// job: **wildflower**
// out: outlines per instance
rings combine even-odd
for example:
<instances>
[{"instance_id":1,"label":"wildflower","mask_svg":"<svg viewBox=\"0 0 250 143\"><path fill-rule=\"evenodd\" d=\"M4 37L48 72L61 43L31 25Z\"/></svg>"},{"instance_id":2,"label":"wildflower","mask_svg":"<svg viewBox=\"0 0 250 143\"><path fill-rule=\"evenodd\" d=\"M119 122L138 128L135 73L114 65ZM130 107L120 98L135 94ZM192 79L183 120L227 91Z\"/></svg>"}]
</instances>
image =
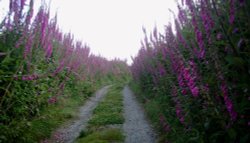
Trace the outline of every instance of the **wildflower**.
<instances>
[{"instance_id":1,"label":"wildflower","mask_svg":"<svg viewBox=\"0 0 250 143\"><path fill-rule=\"evenodd\" d=\"M182 87L186 86L185 85L184 81L181 75L178 75L178 78L177 78L180 86Z\"/></svg>"},{"instance_id":2,"label":"wildflower","mask_svg":"<svg viewBox=\"0 0 250 143\"><path fill-rule=\"evenodd\" d=\"M18 5L18 3L17 5L15 1L14 3L14 22L16 26L18 26L20 18L19 10Z\"/></svg>"},{"instance_id":3,"label":"wildflower","mask_svg":"<svg viewBox=\"0 0 250 143\"><path fill-rule=\"evenodd\" d=\"M229 3L230 7L229 14L229 23L232 25L234 23L235 17L235 9L234 4L235 6L235 0L230 0Z\"/></svg>"},{"instance_id":4,"label":"wildflower","mask_svg":"<svg viewBox=\"0 0 250 143\"><path fill-rule=\"evenodd\" d=\"M40 142L41 143L49 143L49 140L47 139L45 139Z\"/></svg>"},{"instance_id":5,"label":"wildflower","mask_svg":"<svg viewBox=\"0 0 250 143\"><path fill-rule=\"evenodd\" d=\"M21 0L20 6L21 10L24 8L25 2L27 0Z\"/></svg>"},{"instance_id":6,"label":"wildflower","mask_svg":"<svg viewBox=\"0 0 250 143\"><path fill-rule=\"evenodd\" d=\"M16 75L13 76L14 80L18 80L18 76Z\"/></svg>"},{"instance_id":7,"label":"wildflower","mask_svg":"<svg viewBox=\"0 0 250 143\"><path fill-rule=\"evenodd\" d=\"M180 22L180 23L184 25L187 21L187 16L185 12L181 7L182 6L178 5L178 10L179 10L178 14L178 18Z\"/></svg>"},{"instance_id":8,"label":"wildflower","mask_svg":"<svg viewBox=\"0 0 250 143\"><path fill-rule=\"evenodd\" d=\"M169 132L171 130L170 127L170 126L167 122L163 115L160 115L160 122L163 127L163 128L165 132Z\"/></svg>"},{"instance_id":9,"label":"wildflower","mask_svg":"<svg viewBox=\"0 0 250 143\"><path fill-rule=\"evenodd\" d=\"M239 31L239 29L237 28L233 28L235 29L231 32L234 34L238 33Z\"/></svg>"},{"instance_id":10,"label":"wildflower","mask_svg":"<svg viewBox=\"0 0 250 143\"><path fill-rule=\"evenodd\" d=\"M197 97L199 95L199 91L198 86L197 88L196 86L192 88L191 91L193 95L193 96Z\"/></svg>"},{"instance_id":11,"label":"wildflower","mask_svg":"<svg viewBox=\"0 0 250 143\"><path fill-rule=\"evenodd\" d=\"M183 111L181 107L181 104L177 97L177 93L178 95L176 87L174 86L172 90L172 93L173 99L175 103L176 116L177 116L179 120L182 124L186 124L184 122L185 119L184 118Z\"/></svg>"},{"instance_id":12,"label":"wildflower","mask_svg":"<svg viewBox=\"0 0 250 143\"><path fill-rule=\"evenodd\" d=\"M217 40L221 40L222 38L222 34L221 33L217 33L217 37L216 35Z\"/></svg>"},{"instance_id":13,"label":"wildflower","mask_svg":"<svg viewBox=\"0 0 250 143\"><path fill-rule=\"evenodd\" d=\"M25 20L26 28L27 31L28 26L30 23L32 16L33 18L34 8L33 10L34 1L32 0L30 2L29 8L30 8L27 16Z\"/></svg>"},{"instance_id":14,"label":"wildflower","mask_svg":"<svg viewBox=\"0 0 250 143\"><path fill-rule=\"evenodd\" d=\"M46 56L47 58L51 57L52 52L53 50L52 51L52 47L51 43L49 43L46 51Z\"/></svg>"},{"instance_id":15,"label":"wildflower","mask_svg":"<svg viewBox=\"0 0 250 143\"><path fill-rule=\"evenodd\" d=\"M237 44L237 47L239 48L243 47L241 46L244 45L244 39L240 38L240 39Z\"/></svg>"},{"instance_id":16,"label":"wildflower","mask_svg":"<svg viewBox=\"0 0 250 143\"><path fill-rule=\"evenodd\" d=\"M59 67L54 71L53 76L57 75L63 68L64 66L64 61L61 61Z\"/></svg>"},{"instance_id":17,"label":"wildflower","mask_svg":"<svg viewBox=\"0 0 250 143\"><path fill-rule=\"evenodd\" d=\"M214 26L214 22L211 17L209 13L209 9L204 6L209 2L205 2L204 4L203 0L201 4L202 9L201 12L201 16L203 24L203 25L205 28L206 33L207 37L208 40L211 45L210 36L211 30Z\"/></svg>"},{"instance_id":18,"label":"wildflower","mask_svg":"<svg viewBox=\"0 0 250 143\"><path fill-rule=\"evenodd\" d=\"M197 86L195 84L195 79L194 81L195 77L193 76L192 78L191 76L188 68L185 68L183 74L184 78L186 81L189 88L190 89L193 96L196 97L199 95L199 90Z\"/></svg>"},{"instance_id":19,"label":"wildflower","mask_svg":"<svg viewBox=\"0 0 250 143\"><path fill-rule=\"evenodd\" d=\"M158 66L159 72L161 76L164 76L166 73L164 66L162 64L158 64Z\"/></svg>"},{"instance_id":20,"label":"wildflower","mask_svg":"<svg viewBox=\"0 0 250 143\"><path fill-rule=\"evenodd\" d=\"M25 81L29 81L38 79L38 75L32 74L34 75L30 75L22 76L22 80Z\"/></svg>"},{"instance_id":21,"label":"wildflower","mask_svg":"<svg viewBox=\"0 0 250 143\"><path fill-rule=\"evenodd\" d=\"M57 102L57 100L56 96L54 96L50 98L49 97L48 102L49 104L53 104Z\"/></svg>"},{"instance_id":22,"label":"wildflower","mask_svg":"<svg viewBox=\"0 0 250 143\"><path fill-rule=\"evenodd\" d=\"M237 113L235 111L233 107L233 104L231 100L229 99L228 94L228 90L224 81L223 80L221 87L222 92L224 100L225 103L228 111L231 117L231 120L234 121L235 121L237 117Z\"/></svg>"},{"instance_id":23,"label":"wildflower","mask_svg":"<svg viewBox=\"0 0 250 143\"><path fill-rule=\"evenodd\" d=\"M240 4L240 6L243 6L245 2L245 0L239 0Z\"/></svg>"},{"instance_id":24,"label":"wildflower","mask_svg":"<svg viewBox=\"0 0 250 143\"><path fill-rule=\"evenodd\" d=\"M16 43L15 48L18 48L23 44L24 40L24 34L23 36L19 38L19 39Z\"/></svg>"},{"instance_id":25,"label":"wildflower","mask_svg":"<svg viewBox=\"0 0 250 143\"><path fill-rule=\"evenodd\" d=\"M208 93L209 93L209 85L207 84L205 84L204 89L205 92Z\"/></svg>"},{"instance_id":26,"label":"wildflower","mask_svg":"<svg viewBox=\"0 0 250 143\"><path fill-rule=\"evenodd\" d=\"M12 13L13 11L13 5L14 1L12 0L10 0L9 7L9 12Z\"/></svg>"},{"instance_id":27,"label":"wildflower","mask_svg":"<svg viewBox=\"0 0 250 143\"><path fill-rule=\"evenodd\" d=\"M182 113L182 110L180 106L180 104L177 100L176 105L176 115L181 123L184 124L184 117Z\"/></svg>"},{"instance_id":28,"label":"wildflower","mask_svg":"<svg viewBox=\"0 0 250 143\"><path fill-rule=\"evenodd\" d=\"M198 54L199 58L204 58L205 53L205 49L203 39L201 30L200 32L197 26L195 28L196 39L198 43L199 49L200 47L199 56Z\"/></svg>"},{"instance_id":29,"label":"wildflower","mask_svg":"<svg viewBox=\"0 0 250 143\"><path fill-rule=\"evenodd\" d=\"M184 38L181 32L181 29L178 21L176 19L175 22L177 34L177 36L179 40L185 48L189 48L187 43Z\"/></svg>"},{"instance_id":30,"label":"wildflower","mask_svg":"<svg viewBox=\"0 0 250 143\"><path fill-rule=\"evenodd\" d=\"M191 12L192 18L192 24L194 27L194 31L196 39L197 42L200 49L198 53L198 57L202 59L204 58L205 54L205 49L202 33L200 29L199 28L196 17L195 10L195 6L193 1L191 0L186 0L186 4ZM212 27L213 23L212 25L212 20L209 20L212 18L208 18L208 17L207 13L206 15L204 14L205 18L206 16L205 21L206 21L205 24L207 28L208 31L211 25Z\"/></svg>"},{"instance_id":31,"label":"wildflower","mask_svg":"<svg viewBox=\"0 0 250 143\"><path fill-rule=\"evenodd\" d=\"M182 89L181 92L184 96L185 95L187 94L187 90L186 89Z\"/></svg>"}]
</instances>

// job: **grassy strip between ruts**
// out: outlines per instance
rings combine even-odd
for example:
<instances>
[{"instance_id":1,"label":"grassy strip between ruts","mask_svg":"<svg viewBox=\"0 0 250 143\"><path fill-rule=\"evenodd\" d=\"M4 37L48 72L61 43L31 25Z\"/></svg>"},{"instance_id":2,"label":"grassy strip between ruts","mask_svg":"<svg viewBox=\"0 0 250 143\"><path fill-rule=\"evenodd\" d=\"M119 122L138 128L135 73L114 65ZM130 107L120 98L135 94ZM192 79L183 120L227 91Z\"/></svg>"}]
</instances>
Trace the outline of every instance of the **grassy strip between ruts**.
<instances>
[{"instance_id":1,"label":"grassy strip between ruts","mask_svg":"<svg viewBox=\"0 0 250 143\"><path fill-rule=\"evenodd\" d=\"M123 99L121 91L123 87L120 83L119 85L115 85L110 88L106 96L103 101L100 102L98 106L94 109L92 118L90 119L88 123L89 123L88 127L86 131L82 131L80 136L78 140L76 141L79 143L92 143L96 142L100 143L119 142L123 142L124 138L121 128L124 121L123 112Z\"/></svg>"}]
</instances>

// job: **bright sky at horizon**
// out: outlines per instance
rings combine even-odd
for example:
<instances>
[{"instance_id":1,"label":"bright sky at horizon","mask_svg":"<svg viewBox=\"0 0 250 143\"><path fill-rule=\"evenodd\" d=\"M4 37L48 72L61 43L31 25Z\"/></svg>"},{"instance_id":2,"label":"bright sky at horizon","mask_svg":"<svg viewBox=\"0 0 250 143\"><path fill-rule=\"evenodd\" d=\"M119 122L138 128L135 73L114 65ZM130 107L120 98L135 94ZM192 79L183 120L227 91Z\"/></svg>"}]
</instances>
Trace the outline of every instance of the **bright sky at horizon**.
<instances>
[{"instance_id":1,"label":"bright sky at horizon","mask_svg":"<svg viewBox=\"0 0 250 143\"><path fill-rule=\"evenodd\" d=\"M173 20L173 14L168 10L177 11L175 0L51 0L51 14L53 15L57 12L59 27L65 32L71 32L77 40L80 40L90 46L92 53L99 55L99 54L109 59L117 57L121 59L127 59L129 64L131 61L131 56L135 56L140 48L141 47L140 42L143 37L142 27L145 27L149 33L156 26L159 30L163 32L164 26L168 24L168 22ZM8 0L0 0L1 3ZM4 9L8 10L8 6ZM1 12L0 17L3 16Z\"/></svg>"}]
</instances>

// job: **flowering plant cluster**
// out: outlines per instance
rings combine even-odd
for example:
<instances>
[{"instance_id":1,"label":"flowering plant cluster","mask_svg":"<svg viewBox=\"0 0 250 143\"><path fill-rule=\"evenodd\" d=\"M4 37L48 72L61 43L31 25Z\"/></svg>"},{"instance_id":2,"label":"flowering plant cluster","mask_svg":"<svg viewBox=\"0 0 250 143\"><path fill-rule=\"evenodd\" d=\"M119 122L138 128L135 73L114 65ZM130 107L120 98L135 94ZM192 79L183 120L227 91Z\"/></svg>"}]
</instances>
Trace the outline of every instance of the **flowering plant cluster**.
<instances>
[{"instance_id":1,"label":"flowering plant cluster","mask_svg":"<svg viewBox=\"0 0 250 143\"><path fill-rule=\"evenodd\" d=\"M74 36L70 33L63 33L58 26L56 16L50 19L50 9L44 2L35 14L34 4L35 0L9 0L9 8L8 13L0 24L0 134L0 142L4 139L15 139L22 134L17 129L23 124L18 124L18 122L30 120L38 115L42 108L58 103L60 98L64 98L65 91L67 91L67 97L73 95L86 96L83 94L91 94L93 90L105 81L111 80L122 80L129 75L129 69L126 62L118 59L108 60L100 56L90 54L90 48L85 44L79 41L74 40Z\"/></svg>"},{"instance_id":2,"label":"flowering plant cluster","mask_svg":"<svg viewBox=\"0 0 250 143\"><path fill-rule=\"evenodd\" d=\"M175 23L166 25L165 33L158 33L156 27L151 34L147 34L144 28L145 37L138 55L133 59L132 72L133 78L137 85L144 94L147 101L145 107L157 103L159 118L154 120L162 129L163 141L176 142L245 142L249 141L250 113L249 93L250 87L250 51L249 40L250 28L249 13L250 2L245 0L182 0L181 2L177 2L179 10L178 14L174 15Z\"/></svg>"}]
</instances>

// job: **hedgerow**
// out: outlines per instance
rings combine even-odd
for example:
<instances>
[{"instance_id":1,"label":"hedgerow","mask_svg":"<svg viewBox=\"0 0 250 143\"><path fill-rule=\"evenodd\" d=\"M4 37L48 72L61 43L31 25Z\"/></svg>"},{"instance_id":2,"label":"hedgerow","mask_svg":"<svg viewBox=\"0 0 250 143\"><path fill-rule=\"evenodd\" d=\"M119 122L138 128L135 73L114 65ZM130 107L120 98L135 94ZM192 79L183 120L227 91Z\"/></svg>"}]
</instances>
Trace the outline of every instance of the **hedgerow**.
<instances>
[{"instance_id":1,"label":"hedgerow","mask_svg":"<svg viewBox=\"0 0 250 143\"><path fill-rule=\"evenodd\" d=\"M62 97L66 99L75 96L79 96L86 97L91 95L96 88L108 81L121 80L126 79L129 74L128 68L126 62L118 59L110 60L97 55L90 54L90 49L87 45L75 40L73 34L69 33L64 34L60 29L57 23L57 16L50 18L50 10L46 3L42 3L37 13L34 12L34 0L10 0L8 13L2 21L0 25L0 142L27 142L28 140L23 135L27 128L30 128L30 121L40 116L41 110L46 110L48 107L58 103Z\"/></svg>"},{"instance_id":2,"label":"hedgerow","mask_svg":"<svg viewBox=\"0 0 250 143\"><path fill-rule=\"evenodd\" d=\"M132 72L134 80L137 85L144 96L145 106L149 108L149 112L157 112L157 119L151 117L157 125L161 131L161 141L168 142L249 142L250 110L249 98L250 80L250 65L249 28L250 24L249 17L249 12L250 2L245 0L182 0L178 5L179 11L177 15L174 15L175 23L166 25L164 33L157 32L157 28L148 36L144 28L145 37L138 55L133 59ZM153 105L160 109L151 109L148 105ZM150 116L155 114L149 113Z\"/></svg>"}]
</instances>

